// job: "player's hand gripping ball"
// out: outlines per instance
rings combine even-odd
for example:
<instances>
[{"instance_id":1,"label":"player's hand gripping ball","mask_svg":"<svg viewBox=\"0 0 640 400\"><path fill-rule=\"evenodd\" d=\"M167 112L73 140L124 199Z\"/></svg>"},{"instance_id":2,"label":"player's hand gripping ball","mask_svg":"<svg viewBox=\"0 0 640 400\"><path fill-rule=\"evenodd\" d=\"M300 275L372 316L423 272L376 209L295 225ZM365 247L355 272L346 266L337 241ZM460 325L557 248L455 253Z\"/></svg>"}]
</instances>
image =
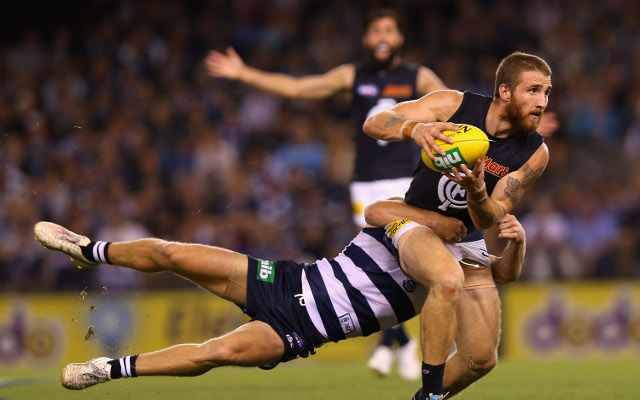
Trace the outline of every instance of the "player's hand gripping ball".
<instances>
[{"instance_id":1,"label":"player's hand gripping ball","mask_svg":"<svg viewBox=\"0 0 640 400\"><path fill-rule=\"evenodd\" d=\"M470 168L474 166L477 160L485 156L489 148L489 140L486 134L481 130L474 126L466 124L456 124L458 131L442 131L445 136L452 138L454 141L451 145L436 138L435 142L446 154L442 156L434 151L433 152L436 159L434 163L429 157L423 148L421 157L426 166L438 172L445 172L449 171L454 167L459 168L463 164Z\"/></svg>"}]
</instances>

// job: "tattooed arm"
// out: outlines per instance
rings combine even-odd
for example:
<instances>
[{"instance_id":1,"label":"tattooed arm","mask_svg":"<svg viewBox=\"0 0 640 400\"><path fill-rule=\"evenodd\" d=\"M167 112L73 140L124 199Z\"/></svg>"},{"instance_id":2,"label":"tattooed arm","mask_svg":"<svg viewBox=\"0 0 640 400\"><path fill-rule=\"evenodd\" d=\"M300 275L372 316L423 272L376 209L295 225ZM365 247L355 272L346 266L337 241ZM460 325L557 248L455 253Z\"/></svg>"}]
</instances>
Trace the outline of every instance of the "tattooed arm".
<instances>
[{"instance_id":1,"label":"tattooed arm","mask_svg":"<svg viewBox=\"0 0 640 400\"><path fill-rule=\"evenodd\" d=\"M387 141L393 141L412 140L427 151L428 155L433 159L432 149L443 155L445 154L435 143L436 138L452 144L452 139L445 136L440 132L447 130L457 130L453 123L443 122L448 120L460 106L463 98L463 92L451 90L440 90L431 93L417 100L408 101L399 103L389 109L370 116L363 125L363 131L368 135L376 139Z\"/></svg>"},{"instance_id":2,"label":"tattooed arm","mask_svg":"<svg viewBox=\"0 0 640 400\"><path fill-rule=\"evenodd\" d=\"M497 223L501 218L512 210L522 197L527 189L541 176L544 171L549 160L549 154L547 146L543 143L523 166L516 171L510 173L498 181L490 197L487 196L486 189L476 193L468 193L468 208L474 224L480 229L487 229Z\"/></svg>"},{"instance_id":3,"label":"tattooed arm","mask_svg":"<svg viewBox=\"0 0 640 400\"><path fill-rule=\"evenodd\" d=\"M476 228L484 230L493 226L512 210L521 198L528 187L532 185L544 171L549 159L548 147L543 143L522 167L500 179L494 188L490 197L488 196L484 179L484 163L482 159L478 160L472 171L462 164L459 172L455 167L450 173L443 173L466 190L468 210L472 220Z\"/></svg>"}]
</instances>

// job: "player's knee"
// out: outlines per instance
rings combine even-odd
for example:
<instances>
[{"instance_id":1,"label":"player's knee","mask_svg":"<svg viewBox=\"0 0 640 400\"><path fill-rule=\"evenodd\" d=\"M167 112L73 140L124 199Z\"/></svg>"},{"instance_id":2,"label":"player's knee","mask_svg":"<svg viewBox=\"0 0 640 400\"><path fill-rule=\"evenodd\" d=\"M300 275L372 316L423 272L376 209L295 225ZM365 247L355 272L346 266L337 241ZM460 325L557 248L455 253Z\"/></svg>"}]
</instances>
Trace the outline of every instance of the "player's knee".
<instances>
[{"instance_id":1,"label":"player's knee","mask_svg":"<svg viewBox=\"0 0 640 400\"><path fill-rule=\"evenodd\" d=\"M481 354L475 356L471 355L469 356L470 362L470 370L475 374L479 376L483 376L487 374L494 369L497 364L498 360L497 356L494 351L493 353Z\"/></svg>"},{"instance_id":2,"label":"player's knee","mask_svg":"<svg viewBox=\"0 0 640 400\"><path fill-rule=\"evenodd\" d=\"M199 351L198 362L211 368L227 365L235 365L238 361L242 350L228 341L221 339L216 339L204 343L198 346Z\"/></svg>"},{"instance_id":3,"label":"player's knee","mask_svg":"<svg viewBox=\"0 0 640 400\"><path fill-rule=\"evenodd\" d=\"M453 271L444 273L437 277L430 289L430 293L440 297L447 301L454 302L458 301L462 292L464 283L464 276L461 271Z\"/></svg>"}]
</instances>

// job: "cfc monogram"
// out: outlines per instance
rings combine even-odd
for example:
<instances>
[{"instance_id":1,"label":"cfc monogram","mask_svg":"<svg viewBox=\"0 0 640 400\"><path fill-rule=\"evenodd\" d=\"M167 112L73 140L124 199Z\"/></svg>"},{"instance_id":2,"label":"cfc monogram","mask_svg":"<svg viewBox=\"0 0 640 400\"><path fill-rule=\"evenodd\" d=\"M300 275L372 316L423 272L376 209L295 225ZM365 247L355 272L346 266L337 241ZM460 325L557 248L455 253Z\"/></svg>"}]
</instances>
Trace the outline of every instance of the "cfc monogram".
<instances>
[{"instance_id":1,"label":"cfc monogram","mask_svg":"<svg viewBox=\"0 0 640 400\"><path fill-rule=\"evenodd\" d=\"M258 260L259 264L257 275L257 279L266 282L273 283L275 274L274 266L274 262L270 261L262 260Z\"/></svg>"}]
</instances>

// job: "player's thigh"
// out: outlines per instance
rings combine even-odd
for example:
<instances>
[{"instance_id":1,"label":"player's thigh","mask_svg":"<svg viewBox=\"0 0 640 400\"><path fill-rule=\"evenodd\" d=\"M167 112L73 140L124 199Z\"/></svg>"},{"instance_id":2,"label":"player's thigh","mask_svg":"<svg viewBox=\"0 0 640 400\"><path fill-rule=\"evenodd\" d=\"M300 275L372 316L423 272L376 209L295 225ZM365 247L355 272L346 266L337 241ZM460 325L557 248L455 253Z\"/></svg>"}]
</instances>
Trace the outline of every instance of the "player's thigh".
<instances>
[{"instance_id":1,"label":"player's thigh","mask_svg":"<svg viewBox=\"0 0 640 400\"><path fill-rule=\"evenodd\" d=\"M437 282L443 277L450 277L462 282L463 278L462 270L456 258L444 244L442 240L429 228L422 226L418 226L402 234L398 241L399 258L404 271L415 280L430 287Z\"/></svg>"},{"instance_id":2,"label":"player's thigh","mask_svg":"<svg viewBox=\"0 0 640 400\"><path fill-rule=\"evenodd\" d=\"M241 326L235 330L225 335L208 341L200 345L202 351L200 355L205 361L210 361L218 366L227 365L250 366L260 366L275 363L282 359L284 352L284 344L282 340L272 327L261 321L252 321Z\"/></svg>"},{"instance_id":3,"label":"player's thigh","mask_svg":"<svg viewBox=\"0 0 640 400\"><path fill-rule=\"evenodd\" d=\"M457 309L457 329L455 339L458 352L475 363L482 364L495 362L500 335L501 313L500 301L497 289L493 287L477 289L468 289L463 291Z\"/></svg>"},{"instance_id":4,"label":"player's thigh","mask_svg":"<svg viewBox=\"0 0 640 400\"><path fill-rule=\"evenodd\" d=\"M246 305L246 291L248 264L248 256L218 247L195 244L169 243L170 247L167 251L172 264L172 271L194 282L217 295L240 305Z\"/></svg>"}]
</instances>

